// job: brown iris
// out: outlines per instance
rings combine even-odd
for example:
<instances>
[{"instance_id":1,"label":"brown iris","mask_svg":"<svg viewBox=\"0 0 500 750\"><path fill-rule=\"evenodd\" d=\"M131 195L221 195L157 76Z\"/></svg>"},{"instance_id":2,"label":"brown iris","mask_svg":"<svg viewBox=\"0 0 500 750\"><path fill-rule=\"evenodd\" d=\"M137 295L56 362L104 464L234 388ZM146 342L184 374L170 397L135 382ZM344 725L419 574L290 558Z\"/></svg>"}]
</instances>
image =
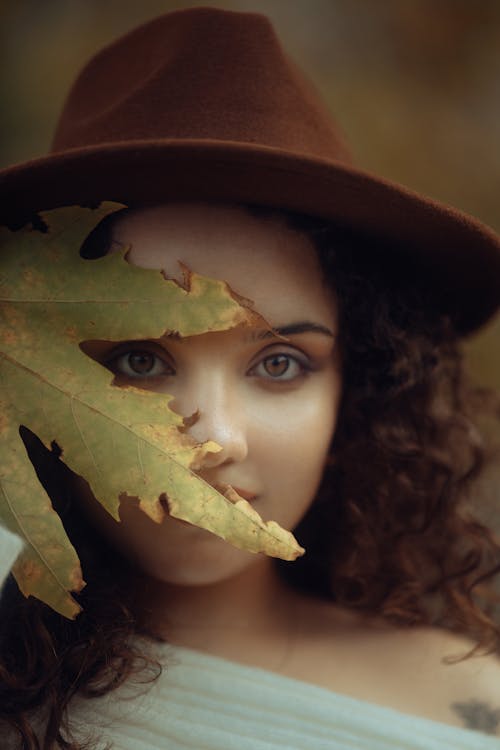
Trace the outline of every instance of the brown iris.
<instances>
[{"instance_id":1,"label":"brown iris","mask_svg":"<svg viewBox=\"0 0 500 750\"><path fill-rule=\"evenodd\" d=\"M148 374L154 367L156 358L155 354L145 351L143 352L131 352L127 357L130 368L137 374Z\"/></svg>"},{"instance_id":2,"label":"brown iris","mask_svg":"<svg viewBox=\"0 0 500 750\"><path fill-rule=\"evenodd\" d=\"M264 367L268 375L273 377L277 377L282 375L288 370L289 366L289 358L284 355L274 355L276 356L269 357L264 360Z\"/></svg>"}]
</instances>

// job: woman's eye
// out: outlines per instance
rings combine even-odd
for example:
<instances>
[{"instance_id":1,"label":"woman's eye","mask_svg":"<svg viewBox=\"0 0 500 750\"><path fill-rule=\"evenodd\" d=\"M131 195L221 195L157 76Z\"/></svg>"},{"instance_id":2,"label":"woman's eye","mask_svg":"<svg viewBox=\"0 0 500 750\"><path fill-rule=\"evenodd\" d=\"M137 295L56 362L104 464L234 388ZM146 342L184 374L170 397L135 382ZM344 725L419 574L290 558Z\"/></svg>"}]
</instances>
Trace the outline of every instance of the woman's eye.
<instances>
[{"instance_id":1,"label":"woman's eye","mask_svg":"<svg viewBox=\"0 0 500 750\"><path fill-rule=\"evenodd\" d=\"M106 366L111 370L117 374L132 378L143 378L159 376L169 374L173 374L173 368L164 360L160 356L153 352L145 350L134 350L121 353L113 357L106 362Z\"/></svg>"},{"instance_id":2,"label":"woman's eye","mask_svg":"<svg viewBox=\"0 0 500 750\"><path fill-rule=\"evenodd\" d=\"M250 374L259 376L269 380L282 381L291 381L300 376L308 369L306 365L293 356L288 354L278 353L267 356L263 359L255 366L251 370Z\"/></svg>"}]
</instances>

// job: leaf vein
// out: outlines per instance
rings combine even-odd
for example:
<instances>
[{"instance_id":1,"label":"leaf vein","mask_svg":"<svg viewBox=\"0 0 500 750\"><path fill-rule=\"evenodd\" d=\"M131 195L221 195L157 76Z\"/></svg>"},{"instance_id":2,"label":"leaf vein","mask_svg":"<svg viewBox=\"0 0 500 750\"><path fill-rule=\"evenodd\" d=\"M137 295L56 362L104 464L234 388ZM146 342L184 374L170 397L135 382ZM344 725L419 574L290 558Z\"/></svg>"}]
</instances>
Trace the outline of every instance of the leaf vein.
<instances>
[{"instance_id":1,"label":"leaf vein","mask_svg":"<svg viewBox=\"0 0 500 750\"><path fill-rule=\"evenodd\" d=\"M94 455L89 446L85 438L83 431L80 426L74 407L74 403L75 399L74 396L70 396L70 404L71 412L73 419L74 423L79 434L82 442L87 452L90 456L92 460L94 466L98 474L102 477L102 473L97 463L96 463Z\"/></svg>"},{"instance_id":2,"label":"leaf vein","mask_svg":"<svg viewBox=\"0 0 500 750\"><path fill-rule=\"evenodd\" d=\"M145 485L146 481L146 476L142 455L141 446L141 442L138 438L136 445L137 443L137 452L139 467L140 467L141 477Z\"/></svg>"}]
</instances>

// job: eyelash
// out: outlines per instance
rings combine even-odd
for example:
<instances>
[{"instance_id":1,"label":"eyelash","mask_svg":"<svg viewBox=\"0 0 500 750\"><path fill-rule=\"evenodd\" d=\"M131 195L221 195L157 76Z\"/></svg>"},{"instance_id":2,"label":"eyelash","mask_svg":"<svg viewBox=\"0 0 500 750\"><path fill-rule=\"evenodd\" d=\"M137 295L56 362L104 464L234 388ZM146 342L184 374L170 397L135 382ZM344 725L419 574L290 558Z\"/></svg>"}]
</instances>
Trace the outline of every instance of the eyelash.
<instances>
[{"instance_id":1,"label":"eyelash","mask_svg":"<svg viewBox=\"0 0 500 750\"><path fill-rule=\"evenodd\" d=\"M161 377L175 375L175 369L156 352L143 348L123 350L114 354L106 359L103 364L116 374L134 380L146 380ZM297 355L281 351L275 351L260 358L257 363L249 368L247 375L261 378L271 383L290 383L302 377L313 370L312 364L304 357L298 357ZM130 360L131 356L153 358L153 364L149 371L145 371L143 374L132 371ZM258 369L273 361L277 365L280 361L286 365L284 371L275 377L268 372L259 374ZM161 371L151 372L151 370L158 369L157 364L161 363L160 367ZM289 370L295 366L297 368L291 375ZM129 368L129 372L125 372L125 365ZM122 364L120 369L120 361Z\"/></svg>"}]
</instances>

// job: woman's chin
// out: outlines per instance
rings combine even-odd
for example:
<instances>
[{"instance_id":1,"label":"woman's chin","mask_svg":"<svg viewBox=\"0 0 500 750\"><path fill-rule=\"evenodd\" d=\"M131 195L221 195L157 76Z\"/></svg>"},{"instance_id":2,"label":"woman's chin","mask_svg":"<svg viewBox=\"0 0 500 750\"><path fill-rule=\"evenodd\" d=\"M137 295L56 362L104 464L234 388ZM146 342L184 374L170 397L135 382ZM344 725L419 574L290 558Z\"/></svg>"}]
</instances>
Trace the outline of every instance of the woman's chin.
<instances>
[{"instance_id":1,"label":"woman's chin","mask_svg":"<svg viewBox=\"0 0 500 750\"><path fill-rule=\"evenodd\" d=\"M192 538L196 538L196 546L187 544L182 548L160 550L158 555L145 557L143 549L140 557L135 557L133 561L143 574L159 583L174 586L212 586L225 581L240 574L246 569L252 567L262 560L263 556L235 548L227 542L204 530L200 529L198 534L194 533Z\"/></svg>"}]
</instances>

